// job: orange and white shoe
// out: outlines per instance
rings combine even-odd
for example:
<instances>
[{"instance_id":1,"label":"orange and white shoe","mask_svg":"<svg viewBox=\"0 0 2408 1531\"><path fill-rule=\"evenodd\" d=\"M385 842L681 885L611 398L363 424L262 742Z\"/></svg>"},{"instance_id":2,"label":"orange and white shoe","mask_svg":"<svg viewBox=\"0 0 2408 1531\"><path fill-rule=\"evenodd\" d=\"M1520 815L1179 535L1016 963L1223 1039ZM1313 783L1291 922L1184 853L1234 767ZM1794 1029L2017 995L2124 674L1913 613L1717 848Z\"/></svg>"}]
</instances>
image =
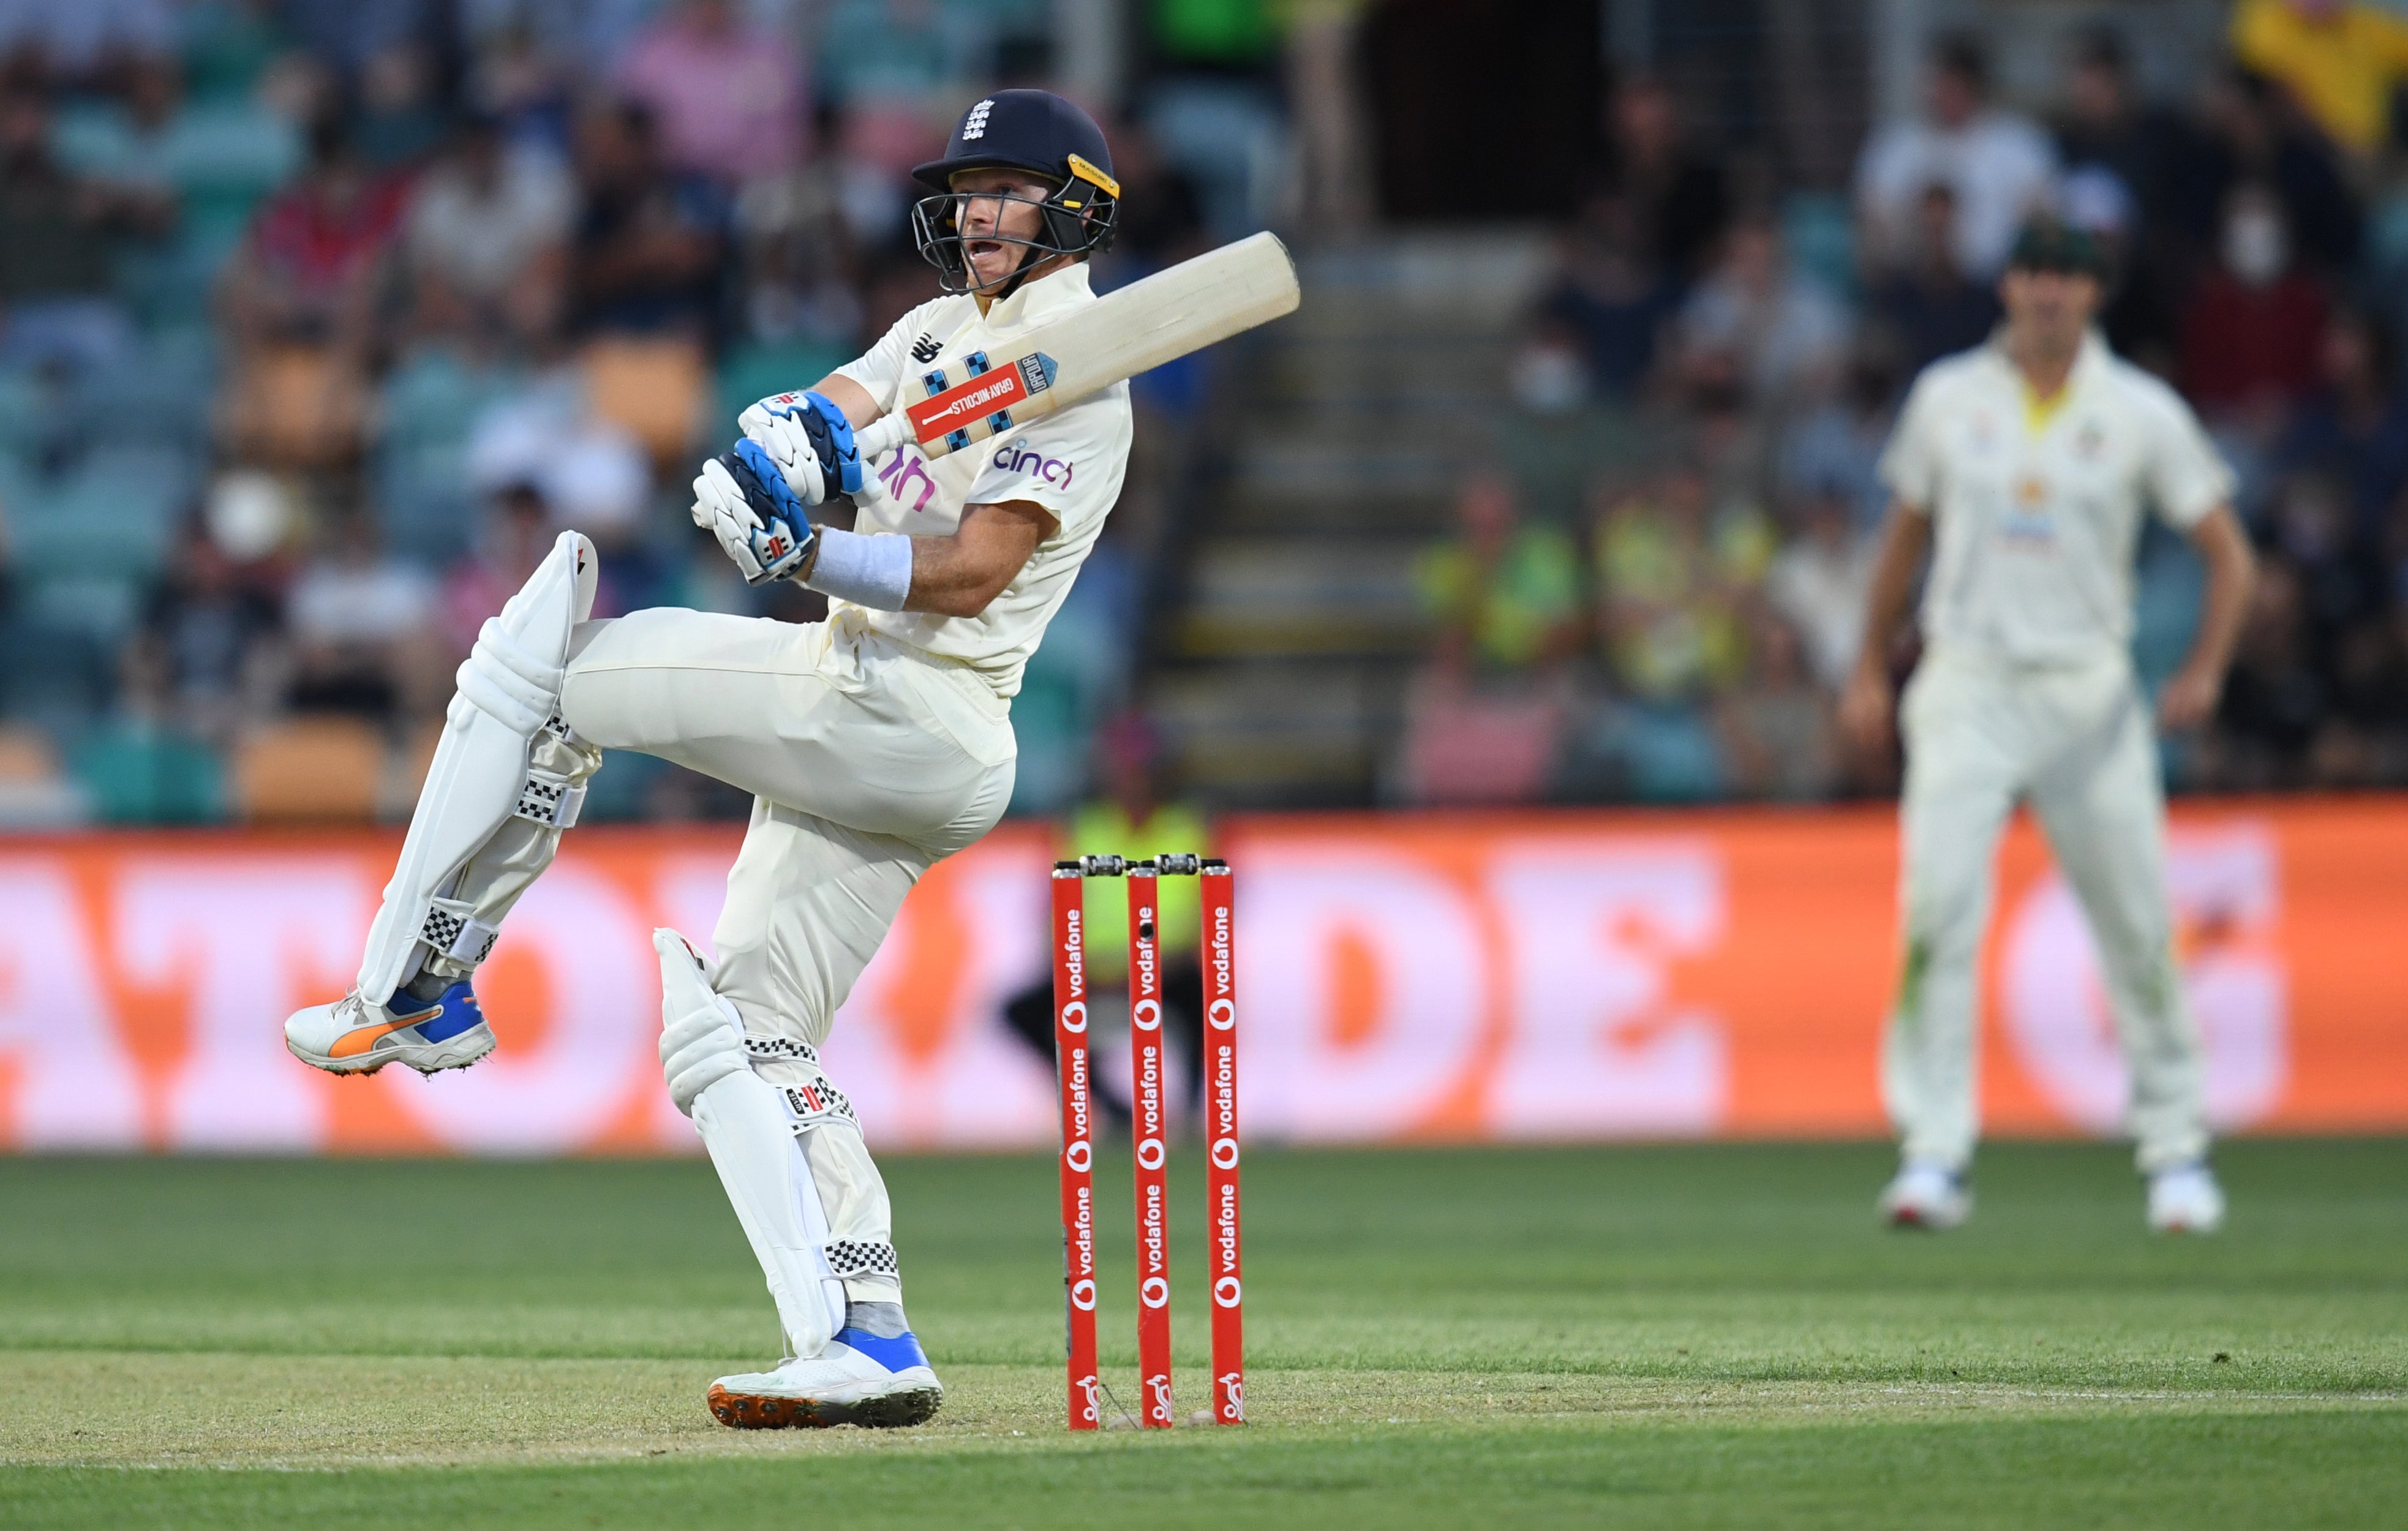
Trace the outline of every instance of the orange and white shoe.
<instances>
[{"instance_id":1,"label":"orange and white shoe","mask_svg":"<svg viewBox=\"0 0 2408 1531\"><path fill-rule=\"evenodd\" d=\"M896 1337L878 1337L850 1326L839 1331L823 1354L806 1359L789 1359L770 1373L733 1375L717 1380L706 1398L712 1414L730 1428L761 1429L855 1425L871 1429L922 1424L939 1410L943 1390L915 1337L907 1330Z\"/></svg>"},{"instance_id":2,"label":"orange and white shoe","mask_svg":"<svg viewBox=\"0 0 2408 1531\"><path fill-rule=\"evenodd\" d=\"M423 1074L468 1066L490 1053L497 1041L484 1019L467 980L450 986L437 1000L423 1005L397 991L398 1008L366 1004L355 991L336 1003L307 1008L290 1016L284 1026L288 1052L313 1067L337 1074L371 1074L390 1063L400 1063Z\"/></svg>"}]
</instances>

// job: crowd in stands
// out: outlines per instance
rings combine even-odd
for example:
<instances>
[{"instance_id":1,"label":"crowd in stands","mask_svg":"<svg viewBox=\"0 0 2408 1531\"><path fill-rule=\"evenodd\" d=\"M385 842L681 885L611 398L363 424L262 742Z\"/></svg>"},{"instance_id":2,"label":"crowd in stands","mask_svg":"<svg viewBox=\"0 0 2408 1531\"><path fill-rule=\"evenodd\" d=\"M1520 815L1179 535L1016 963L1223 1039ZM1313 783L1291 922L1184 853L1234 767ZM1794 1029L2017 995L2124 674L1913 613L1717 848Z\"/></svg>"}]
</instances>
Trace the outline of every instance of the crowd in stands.
<instances>
[{"instance_id":1,"label":"crowd in stands","mask_svg":"<svg viewBox=\"0 0 2408 1531\"><path fill-rule=\"evenodd\" d=\"M1647 78L1625 80L1609 107L1612 153L1561 236L1558 272L1517 346L1499 465L1461 487L1457 531L1423 556L1420 594L1440 642L1408 705L1400 795L1421 801L1823 799L1888 787L1897 761L1850 751L1834 727L1834 699L1858 651L1873 539L1887 505L1875 465L1904 388L1933 359L1984 342L1999 319L1994 285L2019 224L2043 210L2094 233L2114 256L2101 328L2116 350L2181 388L2240 477L2237 506L2264 567L2218 719L2200 736L2168 740L2165 763L2176 787L2232 791L2408 785L2408 377L2397 341L2408 297L2408 17L2357 0L2241 0L2222 64L2162 99L2142 90L2126 36L2101 26L2073 38L2042 116L2000 101L1982 45L1969 36L1939 39L1918 115L1876 126L1863 146L1850 199L1773 187L1682 126L1671 92ZM2153 687L2179 664L2196 619L2200 566L2182 539L2154 523L2139 549L2137 669Z\"/></svg>"},{"instance_id":2,"label":"crowd in stands","mask_svg":"<svg viewBox=\"0 0 2408 1531\"><path fill-rule=\"evenodd\" d=\"M907 234L910 164L931 157L979 89L1047 81L1054 20L1049 0L80 0L0 7L0 824L392 815L408 809L466 646L564 527L589 535L603 551L599 616L660 602L808 621L824 603L794 586L751 592L684 516L688 479L752 398L817 379L938 289ZM1079 789L1088 731L1126 695L1147 498L1168 495L1197 379L1173 369L1141 390L1153 453L1132 479L1133 513L1097 553L1062 622L1081 638L1039 656L1022 706L1024 810L1057 808ZM1202 193L1134 115L1113 125L1126 192L1120 248L1097 272L1106 286L1204 248ZM652 760L614 756L586 810L602 817L741 813L729 792Z\"/></svg>"},{"instance_id":3,"label":"crowd in stands","mask_svg":"<svg viewBox=\"0 0 2408 1531\"><path fill-rule=\"evenodd\" d=\"M751 398L818 378L936 288L908 238L909 176L978 90L1075 76L1080 7L1016 0L80 0L0 10L0 825L393 815L407 811L466 647L563 527L602 547L601 614L660 602L808 621L824 607L795 586L751 592L685 517L686 479ZM1594 170L1567 193L1555 278L1513 345L1495 465L1461 485L1458 527L1416 569L1435 651L1410 700L1396 795L1412 800L1821 798L1885 787L1896 762L1851 754L1832 728L1832 695L1857 651L1870 537L1885 508L1873 464L1914 371L1990 332L1996 274L2019 221L2042 207L2100 235L2119 271L2102 325L2116 348L2181 386L2232 462L2266 570L2217 725L2168 747L2177 785L2231 789L2408 783L2408 379L2395 337L2408 312L2407 24L2372 0L2241 0L2225 64L2172 92L2148 92L2114 30L2082 33L2044 101L2003 101L1976 41L1942 39L1920 111L1868 136L1851 196L1780 183L1762 147L1716 143L1664 81L1633 74L1610 92ZM1378 237L1354 0L1096 0L1136 28L1136 78L1110 124L1125 199L1106 287L1268 223L1313 243ZM1182 508L1207 374L1186 364L1148 375L1128 491L1016 701L1021 811L1060 811L1085 788L1096 727L1136 701L1142 612ZM2140 550L2138 667L2153 682L2177 664L2196 611L2198 570L2179 538L2154 531ZM738 814L733 793L653 760L615 756L586 807L596 818Z\"/></svg>"}]
</instances>

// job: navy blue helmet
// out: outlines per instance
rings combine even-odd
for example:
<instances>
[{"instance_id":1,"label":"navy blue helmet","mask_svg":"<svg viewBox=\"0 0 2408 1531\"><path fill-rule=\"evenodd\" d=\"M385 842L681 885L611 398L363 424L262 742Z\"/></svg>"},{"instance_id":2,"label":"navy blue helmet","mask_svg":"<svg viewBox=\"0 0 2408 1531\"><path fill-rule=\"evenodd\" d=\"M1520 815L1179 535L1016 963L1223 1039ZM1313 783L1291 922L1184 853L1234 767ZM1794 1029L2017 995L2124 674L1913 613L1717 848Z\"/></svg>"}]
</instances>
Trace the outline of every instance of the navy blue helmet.
<instances>
[{"instance_id":1,"label":"navy blue helmet","mask_svg":"<svg viewBox=\"0 0 2408 1531\"><path fill-rule=\"evenodd\" d=\"M1042 177L1055 188L1039 206L1042 234L1039 239L999 237L997 242L1023 246L1021 268L1055 254L1092 254L1109 247L1117 215L1119 183L1112 178L1109 149L1101 129L1083 110L1058 94L1032 88L997 91L973 104L963 115L941 158L913 167L914 178L937 193L915 203L912 215L914 237L921 253L939 271L940 286L954 292L970 291L978 284L962 248L961 213L968 196L952 190L952 176L972 169L1010 168ZM1005 294L1019 282L1018 272L1000 286Z\"/></svg>"}]
</instances>

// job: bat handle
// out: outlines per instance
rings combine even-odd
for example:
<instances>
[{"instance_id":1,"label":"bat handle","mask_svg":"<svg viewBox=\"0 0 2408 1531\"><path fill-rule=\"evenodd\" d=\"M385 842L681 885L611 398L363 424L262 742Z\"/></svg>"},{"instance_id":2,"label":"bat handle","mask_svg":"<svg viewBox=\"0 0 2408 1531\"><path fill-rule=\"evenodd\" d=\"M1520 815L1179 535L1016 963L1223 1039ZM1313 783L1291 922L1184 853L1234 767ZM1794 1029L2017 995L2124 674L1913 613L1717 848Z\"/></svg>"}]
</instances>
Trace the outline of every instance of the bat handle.
<instances>
[{"instance_id":1,"label":"bat handle","mask_svg":"<svg viewBox=\"0 0 2408 1531\"><path fill-rule=\"evenodd\" d=\"M855 431L855 440L865 466L872 460L910 440L912 434L909 418L901 410L887 414Z\"/></svg>"}]
</instances>

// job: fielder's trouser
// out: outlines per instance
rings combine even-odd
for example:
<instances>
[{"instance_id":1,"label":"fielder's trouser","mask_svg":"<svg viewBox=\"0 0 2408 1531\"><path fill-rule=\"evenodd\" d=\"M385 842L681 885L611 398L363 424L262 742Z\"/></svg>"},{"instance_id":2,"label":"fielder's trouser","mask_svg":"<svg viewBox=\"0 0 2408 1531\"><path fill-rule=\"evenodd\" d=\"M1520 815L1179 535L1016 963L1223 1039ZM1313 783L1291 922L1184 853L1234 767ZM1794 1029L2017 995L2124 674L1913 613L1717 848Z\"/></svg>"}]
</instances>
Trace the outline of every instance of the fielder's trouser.
<instances>
[{"instance_id":1,"label":"fielder's trouser","mask_svg":"<svg viewBox=\"0 0 2408 1531\"><path fill-rule=\"evenodd\" d=\"M2018 796L2029 799L2063 873L2086 910L2133 1087L2128 1118L2143 1171L2200 1157L2207 1146L2198 1044L2172 960L2172 923L2163 874L2163 807L2149 710L2123 657L2045 668L1935 649L1908 685L1900 710L1907 761L1902 812L1905 967L1883 1052L1883 1095L1908 1158L1964 1167L1978 1138L1975 1028L1978 954L1991 908L1996 841Z\"/></svg>"},{"instance_id":2,"label":"fielder's trouser","mask_svg":"<svg viewBox=\"0 0 2408 1531\"><path fill-rule=\"evenodd\" d=\"M560 713L582 745L650 752L752 793L756 802L715 935L719 993L734 1002L755 1046L757 1073L773 1084L826 1088L815 1052L910 889L934 862L974 842L996 823L1011 793L1015 750L1006 704L974 674L849 622L796 623L660 608L580 625L571 642ZM871 1252L846 1283L853 1301L897 1301L887 1195L846 1106L842 1117L800 1135L827 1214L832 1245ZM460 890L493 924L546 863L559 837L555 830L512 858L484 856L485 875ZM589 776L600 758L592 748L569 763Z\"/></svg>"}]
</instances>

